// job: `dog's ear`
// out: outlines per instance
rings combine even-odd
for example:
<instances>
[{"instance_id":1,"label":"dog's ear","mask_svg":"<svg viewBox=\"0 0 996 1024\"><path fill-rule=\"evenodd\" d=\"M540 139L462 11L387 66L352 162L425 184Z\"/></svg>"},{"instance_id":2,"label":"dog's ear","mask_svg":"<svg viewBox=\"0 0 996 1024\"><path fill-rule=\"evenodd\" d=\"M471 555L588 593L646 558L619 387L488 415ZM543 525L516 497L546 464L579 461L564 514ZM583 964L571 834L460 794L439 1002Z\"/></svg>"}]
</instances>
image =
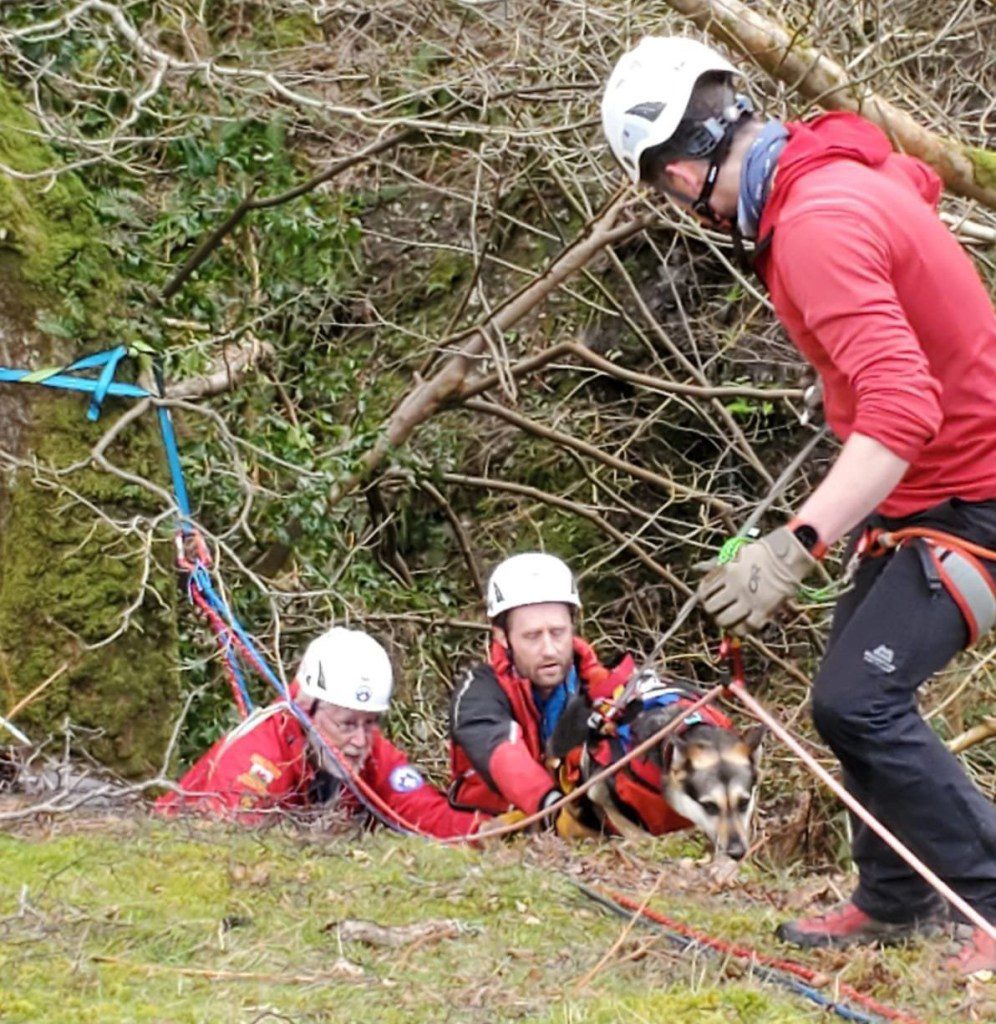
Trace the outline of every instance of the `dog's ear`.
<instances>
[{"instance_id":1,"label":"dog's ear","mask_svg":"<svg viewBox=\"0 0 996 1024\"><path fill-rule=\"evenodd\" d=\"M583 694L579 693L571 697L559 719L547 745L547 755L556 758L564 758L568 752L585 742L589 731L588 722L591 711L591 706Z\"/></svg>"},{"instance_id":2,"label":"dog's ear","mask_svg":"<svg viewBox=\"0 0 996 1024\"><path fill-rule=\"evenodd\" d=\"M742 739L747 747L750 754L752 763L757 767L760 756L762 742L768 731L767 727L762 724L754 726L742 735Z\"/></svg>"},{"instance_id":3,"label":"dog's ear","mask_svg":"<svg viewBox=\"0 0 996 1024\"><path fill-rule=\"evenodd\" d=\"M664 753L666 746L670 746L670 754L667 765L669 774L672 778L682 776L687 769L688 761L689 742L685 736L680 734L670 736L660 744L654 747L655 761L664 770Z\"/></svg>"}]
</instances>

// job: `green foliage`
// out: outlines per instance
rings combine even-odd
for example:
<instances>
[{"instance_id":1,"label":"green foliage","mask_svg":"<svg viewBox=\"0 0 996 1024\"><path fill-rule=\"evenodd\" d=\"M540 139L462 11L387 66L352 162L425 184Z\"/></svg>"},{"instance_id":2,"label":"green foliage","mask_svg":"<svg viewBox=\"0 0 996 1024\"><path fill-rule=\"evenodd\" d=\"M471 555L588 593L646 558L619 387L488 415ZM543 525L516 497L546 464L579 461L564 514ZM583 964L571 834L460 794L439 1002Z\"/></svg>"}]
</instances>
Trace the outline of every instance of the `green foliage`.
<instances>
[{"instance_id":1,"label":"green foliage","mask_svg":"<svg viewBox=\"0 0 996 1024\"><path fill-rule=\"evenodd\" d=\"M775 404L770 401L746 398L742 398L726 403L725 407L735 417L743 419L751 419L755 417L767 417L775 413Z\"/></svg>"},{"instance_id":2,"label":"green foliage","mask_svg":"<svg viewBox=\"0 0 996 1024\"><path fill-rule=\"evenodd\" d=\"M969 148L967 152L973 166L974 177L977 184L988 189L996 189L996 152L990 149L974 148Z\"/></svg>"}]
</instances>

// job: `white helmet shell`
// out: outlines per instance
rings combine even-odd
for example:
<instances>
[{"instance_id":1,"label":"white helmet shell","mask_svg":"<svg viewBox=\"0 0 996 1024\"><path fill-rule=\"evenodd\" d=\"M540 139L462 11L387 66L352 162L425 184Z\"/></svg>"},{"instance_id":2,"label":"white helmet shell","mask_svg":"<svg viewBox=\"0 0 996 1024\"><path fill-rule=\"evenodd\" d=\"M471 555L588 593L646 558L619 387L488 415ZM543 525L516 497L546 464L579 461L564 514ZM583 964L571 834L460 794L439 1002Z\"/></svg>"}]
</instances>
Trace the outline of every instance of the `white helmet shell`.
<instances>
[{"instance_id":1,"label":"white helmet shell","mask_svg":"<svg viewBox=\"0 0 996 1024\"><path fill-rule=\"evenodd\" d=\"M498 565L490 577L487 588L487 617L492 620L501 614L514 608L541 603L564 603L577 608L581 606L576 583L571 570L561 559L549 554L530 552L512 556Z\"/></svg>"},{"instance_id":2,"label":"white helmet shell","mask_svg":"<svg viewBox=\"0 0 996 1024\"><path fill-rule=\"evenodd\" d=\"M618 60L608 80L602 102L602 126L613 154L636 184L640 179L640 158L643 152L666 141L673 135L685 112L695 84L701 75L711 72L739 73L726 59L699 41L683 37L661 37L647 36Z\"/></svg>"},{"instance_id":3,"label":"white helmet shell","mask_svg":"<svg viewBox=\"0 0 996 1024\"><path fill-rule=\"evenodd\" d=\"M393 673L389 658L383 646L365 632L335 626L312 641L306 650L297 673L300 695L349 709L382 713L388 709L393 685Z\"/></svg>"}]
</instances>

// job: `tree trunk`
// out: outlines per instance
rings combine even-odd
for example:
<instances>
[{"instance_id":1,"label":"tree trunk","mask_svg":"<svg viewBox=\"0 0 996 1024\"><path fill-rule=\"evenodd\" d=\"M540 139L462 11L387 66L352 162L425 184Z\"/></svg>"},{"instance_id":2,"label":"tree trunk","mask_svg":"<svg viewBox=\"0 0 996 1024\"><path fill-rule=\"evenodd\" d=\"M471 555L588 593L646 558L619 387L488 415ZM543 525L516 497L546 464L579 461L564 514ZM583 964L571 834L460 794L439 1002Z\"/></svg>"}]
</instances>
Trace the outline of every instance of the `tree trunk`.
<instances>
[{"instance_id":1,"label":"tree trunk","mask_svg":"<svg viewBox=\"0 0 996 1024\"><path fill-rule=\"evenodd\" d=\"M159 767L179 706L175 583L155 559L169 565L169 544L151 541L151 519L161 511L142 490L86 466L88 452L123 406L109 403L99 424L87 422L85 397L23 384L0 384L0 714L5 714L53 674L57 676L15 716L15 724L36 743L71 729L74 745L125 775L143 774ZM70 176L54 184L0 177L0 221L7 231L0 252L0 364L16 368L39 368L79 357L78 345L49 338L34 326L39 309L55 307L70 288L99 315L113 293L113 272L100 244L82 185ZM151 416L116 443L111 457L122 467L148 478L164 477L163 458ZM27 170L38 154L17 130L0 131L0 159ZM27 118L0 83L6 123ZM92 289L80 285L83 266L89 267ZM51 472L79 462L83 467L61 476ZM0 745L12 739L3 732Z\"/></svg>"}]
</instances>

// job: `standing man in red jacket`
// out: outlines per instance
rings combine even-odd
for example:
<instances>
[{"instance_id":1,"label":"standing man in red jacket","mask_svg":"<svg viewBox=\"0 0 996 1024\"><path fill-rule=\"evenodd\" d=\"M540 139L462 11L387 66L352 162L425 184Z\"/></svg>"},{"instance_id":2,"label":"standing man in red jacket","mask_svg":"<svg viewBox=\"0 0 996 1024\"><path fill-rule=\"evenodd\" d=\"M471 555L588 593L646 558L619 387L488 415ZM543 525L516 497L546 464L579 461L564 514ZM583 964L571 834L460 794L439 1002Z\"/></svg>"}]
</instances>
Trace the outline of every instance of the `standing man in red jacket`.
<instances>
[{"instance_id":1,"label":"standing man in red jacket","mask_svg":"<svg viewBox=\"0 0 996 1024\"><path fill-rule=\"evenodd\" d=\"M704 607L724 629L740 631L762 627L838 539L850 531L854 547L868 528L938 530L956 539L941 544L917 540L880 553L873 546L860 561L852 588L840 599L812 697L815 726L840 760L849 790L988 921L996 922L996 810L917 712L918 687L994 623L994 562L976 558L961 545L996 546L996 314L972 263L935 213L941 182L926 164L893 152L883 132L856 115L834 112L803 123L762 122L732 86L737 71L722 56L690 38L647 38L619 60L607 84L601 115L611 150L635 182L645 182L714 227L755 240L755 265L779 318L796 346L822 377L826 420L844 444L828 474L793 517L707 575L698 590ZM852 898L831 912L781 925L780 937L805 947L883 941L908 935L941 919L943 909L931 888L857 820L852 848L860 879ZM966 974L996 970L996 943L979 927L950 965Z\"/></svg>"},{"instance_id":2,"label":"standing man in red jacket","mask_svg":"<svg viewBox=\"0 0 996 1024\"><path fill-rule=\"evenodd\" d=\"M592 698L608 698L627 681L635 666L628 654L612 672L603 666L590 645L575 635L575 615L581 604L572 572L563 561L549 554L530 552L513 556L497 566L488 582L486 612L493 628L489 661L475 665L456 681L451 712L451 803L456 807L500 814L513 809L531 815L564 796L545 762L545 746L571 696L583 690Z\"/></svg>"},{"instance_id":3,"label":"standing man in red jacket","mask_svg":"<svg viewBox=\"0 0 996 1024\"><path fill-rule=\"evenodd\" d=\"M378 727L380 715L388 709L394 678L388 655L378 642L363 632L333 627L307 647L290 695L318 733L373 797L372 806L385 805L389 821L441 838L476 833L483 816L451 809L444 795L427 782L399 749L383 736ZM324 806L334 801L349 814L359 812L363 807L335 764L284 699L260 709L212 746L179 781L179 792L166 793L156 803L156 810L171 817L185 809L253 824L263 821L269 811Z\"/></svg>"}]
</instances>

